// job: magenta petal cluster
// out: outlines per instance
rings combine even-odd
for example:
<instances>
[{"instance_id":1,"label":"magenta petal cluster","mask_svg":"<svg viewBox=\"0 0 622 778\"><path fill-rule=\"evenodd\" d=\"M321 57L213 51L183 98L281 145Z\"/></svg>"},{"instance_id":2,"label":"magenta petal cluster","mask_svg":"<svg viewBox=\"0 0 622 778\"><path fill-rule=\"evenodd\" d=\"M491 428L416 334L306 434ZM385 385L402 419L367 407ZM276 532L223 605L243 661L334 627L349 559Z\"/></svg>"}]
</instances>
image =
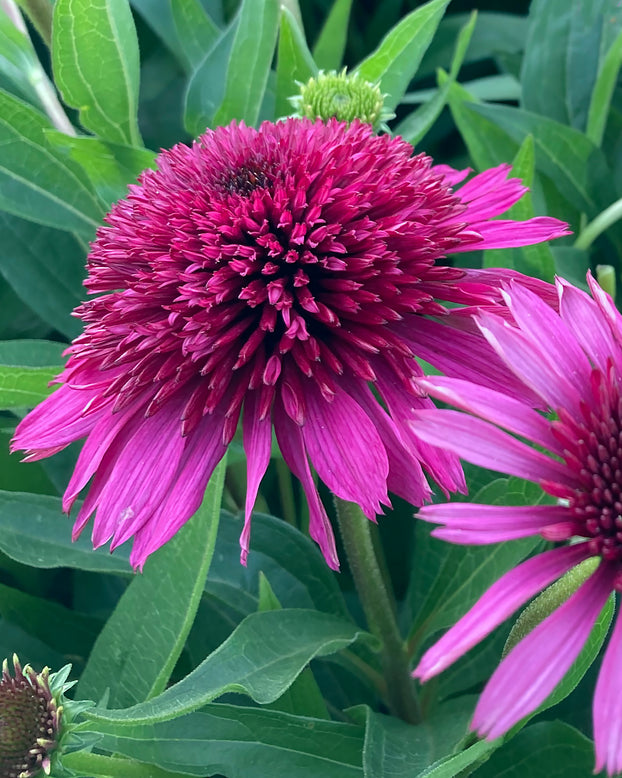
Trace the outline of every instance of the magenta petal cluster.
<instances>
[{"instance_id":1,"label":"magenta petal cluster","mask_svg":"<svg viewBox=\"0 0 622 778\"><path fill-rule=\"evenodd\" d=\"M358 504L371 520L389 503L388 490L419 506L431 495L424 470L446 491L465 488L458 458L422 441L407 423L418 409L434 406L413 383L422 373L415 356L434 361L437 342L452 343L440 356L443 371L456 367L465 378L477 372L476 358L488 361L493 352L465 315L450 314L441 302L501 306L500 279L510 273L473 273L441 264L447 253L534 243L567 234L566 225L549 217L520 222L492 220L519 199L526 189L501 166L476 176L456 190L469 173L438 166L401 139L374 135L368 125L292 119L254 129L237 123L204 133L191 147L180 144L157 156L157 171L146 170L125 198L114 205L90 250L86 287L97 296L76 310L86 329L71 345L60 388L19 424L12 447L26 450L28 459L44 458L80 438L87 438L63 500L67 512L80 492L91 483L73 530L77 537L94 513L93 544L115 547L134 536L131 562L138 567L185 523L200 504L208 479L236 432L240 420L248 468L246 520L241 540L243 562L248 552L251 510L271 453L272 429L287 465L301 482L310 506L310 531L331 567L338 568L333 532L315 486L312 468L334 494Z\"/></svg>"},{"instance_id":2,"label":"magenta petal cluster","mask_svg":"<svg viewBox=\"0 0 622 778\"><path fill-rule=\"evenodd\" d=\"M583 561L593 557L599 565L577 590L512 649L493 674L479 700L471 726L480 734L494 740L539 706L555 688L578 655L611 592L622 592L622 319L612 300L589 276L592 297L564 281L558 280L559 314L526 288L512 283L505 294L512 321L485 312L479 318L480 331L524 386L526 398L536 393L549 416L534 411L530 403L471 382L444 377L424 379L420 384L432 395L469 413L452 410L422 411L415 426L418 435L433 444L439 444L471 462L538 483L553 499L550 505L511 507L460 503L427 506L418 513L421 518L444 525L433 534L454 543L482 544L535 535L559 542L571 540L526 561L500 578L464 617L424 654L414 674L424 681L442 671L541 590ZM601 667L593 704L597 772L605 767L610 775L622 771L622 619L619 615Z\"/></svg>"}]
</instances>

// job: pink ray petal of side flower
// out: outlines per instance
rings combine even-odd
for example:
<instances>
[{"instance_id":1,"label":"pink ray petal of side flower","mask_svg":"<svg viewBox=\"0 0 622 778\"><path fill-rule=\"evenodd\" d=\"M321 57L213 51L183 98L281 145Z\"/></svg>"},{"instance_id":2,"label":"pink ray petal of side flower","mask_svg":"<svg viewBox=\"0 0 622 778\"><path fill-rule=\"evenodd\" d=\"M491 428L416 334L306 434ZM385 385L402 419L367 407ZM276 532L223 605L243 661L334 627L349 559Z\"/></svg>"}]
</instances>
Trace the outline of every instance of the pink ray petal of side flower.
<instances>
[{"instance_id":1,"label":"pink ray petal of side flower","mask_svg":"<svg viewBox=\"0 0 622 778\"><path fill-rule=\"evenodd\" d=\"M243 442L247 460L247 485L245 507L245 524L240 538L241 552L241 563L246 565L250 539L251 516L261 480L265 473L269 463L271 451L272 427L270 413L264 419L260 419L260 392L251 392L245 399L243 421Z\"/></svg>"},{"instance_id":2,"label":"pink ray petal of side flower","mask_svg":"<svg viewBox=\"0 0 622 778\"><path fill-rule=\"evenodd\" d=\"M536 407L543 404L539 395L529 389L513 372L484 338L472 318L465 319L451 313L442 321L419 318L415 324L395 327L399 334L412 349L416 355L447 375L476 383L502 392Z\"/></svg>"},{"instance_id":3,"label":"pink ray petal of side flower","mask_svg":"<svg viewBox=\"0 0 622 778\"><path fill-rule=\"evenodd\" d=\"M146 524L137 531L130 557L131 564L136 568L141 569L149 555L166 543L193 515L199 508L203 500L207 486L215 468L223 457L227 448L223 442L223 432L225 425L225 418L223 414L216 411L205 416L186 440L186 446L175 477L167 495Z\"/></svg>"},{"instance_id":4,"label":"pink ray petal of side flower","mask_svg":"<svg viewBox=\"0 0 622 778\"><path fill-rule=\"evenodd\" d=\"M619 613L600 669L593 701L593 713L596 760L595 773L605 768L610 776L622 772L622 617Z\"/></svg>"},{"instance_id":5,"label":"pink ray petal of side flower","mask_svg":"<svg viewBox=\"0 0 622 778\"><path fill-rule=\"evenodd\" d=\"M584 543L571 546L556 548L529 559L503 575L453 627L423 655L412 675L425 681L441 672L479 642L527 601L574 566L589 556Z\"/></svg>"},{"instance_id":6,"label":"pink ray petal of side flower","mask_svg":"<svg viewBox=\"0 0 622 778\"><path fill-rule=\"evenodd\" d=\"M444 183L449 186L453 186L461 182L472 172L472 168L466 168L461 170L457 170L445 164L432 165L431 172L433 173L442 176Z\"/></svg>"},{"instance_id":7,"label":"pink ray petal of side flower","mask_svg":"<svg viewBox=\"0 0 622 778\"><path fill-rule=\"evenodd\" d=\"M510 291L503 293L504 298L522 332L545 354L554 354L557 370L563 373L578 392L583 396L589 391L592 368L589 360L570 329L559 315L535 294L520 284L513 283Z\"/></svg>"},{"instance_id":8,"label":"pink ray petal of side flower","mask_svg":"<svg viewBox=\"0 0 622 778\"><path fill-rule=\"evenodd\" d=\"M523 333L499 317L484 313L478 319L480 329L490 344L513 372L529 387L535 391L552 409L563 408L577 412L580 407L581 395L568 379L556 359L558 354L549 356L535 343Z\"/></svg>"},{"instance_id":9,"label":"pink ray petal of side flower","mask_svg":"<svg viewBox=\"0 0 622 778\"><path fill-rule=\"evenodd\" d=\"M415 433L432 444L445 447L473 464L536 482L548 480L572 486L574 482L572 475L565 465L548 457L487 422L457 411L447 410L419 411L412 425Z\"/></svg>"},{"instance_id":10,"label":"pink ray petal of side flower","mask_svg":"<svg viewBox=\"0 0 622 778\"><path fill-rule=\"evenodd\" d=\"M570 598L536 627L511 650L493 674L480 697L471 726L480 735L492 740L502 735L518 722L538 708L555 689L579 654L589 635L612 590L613 576L611 569L600 567Z\"/></svg>"},{"instance_id":11,"label":"pink ray petal of side flower","mask_svg":"<svg viewBox=\"0 0 622 778\"><path fill-rule=\"evenodd\" d=\"M280 450L287 465L301 483L309 506L310 519L309 524L309 532L312 538L318 543L328 565L335 570L339 570L339 564L333 530L312 478L301 430L299 426L291 420L281 403L277 401L274 407L273 415L275 431Z\"/></svg>"},{"instance_id":12,"label":"pink ray petal of side flower","mask_svg":"<svg viewBox=\"0 0 622 778\"><path fill-rule=\"evenodd\" d=\"M598 306L611 326L612 332L617 341L622 343L622 316L615 305L610 295L601 288L589 271L587 277L588 286Z\"/></svg>"},{"instance_id":13,"label":"pink ray petal of side flower","mask_svg":"<svg viewBox=\"0 0 622 778\"><path fill-rule=\"evenodd\" d=\"M436 537L453 542L462 543L488 544L538 534L551 525L568 522L569 512L567 508L559 505L513 506L482 505L470 503L445 503L426 506L417 513L418 518L445 526L434 529L432 534Z\"/></svg>"},{"instance_id":14,"label":"pink ray petal of side flower","mask_svg":"<svg viewBox=\"0 0 622 778\"><path fill-rule=\"evenodd\" d=\"M326 402L314 387L310 387L306 396L308 410L306 419L301 429L305 446L313 465L319 476L332 492L341 498L358 504L368 518L375 519L375 515L382 512L381 504L389 505L387 491L388 461L385 449L375 427L361 408L345 391L338 389L331 402Z\"/></svg>"},{"instance_id":15,"label":"pink ray petal of side flower","mask_svg":"<svg viewBox=\"0 0 622 778\"><path fill-rule=\"evenodd\" d=\"M606 371L608 359L613 355L618 355L617 360L620 364L620 345L616 341L606 318L602 314L597 304L588 294L570 284L559 277L556 282L560 299L560 315L592 362L602 371Z\"/></svg>"},{"instance_id":16,"label":"pink ray petal of side flower","mask_svg":"<svg viewBox=\"0 0 622 778\"><path fill-rule=\"evenodd\" d=\"M476 385L471 382L440 376L431 376L427 378L417 380L417 385L436 398L451 404L460 409L465 410L489 421L561 455L562 451L558 442L551 432L551 422L526 404L497 391Z\"/></svg>"}]
</instances>

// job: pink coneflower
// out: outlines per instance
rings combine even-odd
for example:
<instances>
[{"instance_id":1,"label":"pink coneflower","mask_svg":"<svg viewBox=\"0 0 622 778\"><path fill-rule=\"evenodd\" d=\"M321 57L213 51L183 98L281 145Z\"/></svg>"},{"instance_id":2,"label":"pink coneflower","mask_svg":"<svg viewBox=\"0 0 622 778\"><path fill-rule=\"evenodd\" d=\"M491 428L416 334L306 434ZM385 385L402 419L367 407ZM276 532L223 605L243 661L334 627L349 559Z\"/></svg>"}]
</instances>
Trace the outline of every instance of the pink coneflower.
<instances>
[{"instance_id":1,"label":"pink coneflower","mask_svg":"<svg viewBox=\"0 0 622 778\"><path fill-rule=\"evenodd\" d=\"M440 444L473 463L536 482L556 500L556 504L514 507L459 503L428 506L420 511L419 517L445 525L432 533L451 542L473 544L490 543L538 534L551 541L580 541L553 548L520 564L497 581L468 613L423 656L414 674L424 681L446 668L533 596L582 561L596 557L599 565L577 591L515 646L496 669L479 700L471 726L481 735L493 740L537 708L555 688L578 655L610 593L622 589L622 321L610 298L591 277L587 278L594 298L561 280L557 282L560 315L530 291L512 283L506 295L513 323L488 313L479 317L480 330L508 367L522 381L528 394L537 393L553 420L533 410L529 403L463 380L432 378L420 381L429 393L475 415L450 410L421 412L416 432L431 444ZM619 616L601 667L593 704L597 772L605 766L610 774L622 771L622 620ZM536 443L542 451L531 447L518 438Z\"/></svg>"},{"instance_id":2,"label":"pink coneflower","mask_svg":"<svg viewBox=\"0 0 622 778\"><path fill-rule=\"evenodd\" d=\"M97 547L111 539L113 548L135 535L131 561L138 567L196 511L210 476L235 433L240 415L248 469L246 521L241 540L243 562L248 550L251 510L270 456L272 426L285 461L303 485L310 507L310 531L332 568L339 566L332 531L312 477L311 466L335 495L358 504L370 519L389 503L388 489L419 506L430 496L423 468L447 491L465 487L457 458L423 442L404 424L418 408L432 407L412 382L421 372L414 355L434 361L437 341L448 344L439 356L440 368L477 373L473 359L488 360L489 347L464 316L450 314L437 300L474 305L499 305L498 279L512 272L464 271L437 264L447 253L534 243L566 234L566 225L548 217L521 222L491 220L518 200L526 189L501 166L476 176L456 191L452 188L469 174L438 166L400 139L374 135L368 125L292 119L254 129L236 124L206 132L191 148L181 144L159 154L157 171L148 170L111 211L93 243L88 260L87 290L101 295L76 310L86 329L71 345L61 387L18 426L13 445L35 459L52 454L78 438L87 438L63 500L66 511L93 477L73 530L76 537L95 511L93 542Z\"/></svg>"}]
</instances>

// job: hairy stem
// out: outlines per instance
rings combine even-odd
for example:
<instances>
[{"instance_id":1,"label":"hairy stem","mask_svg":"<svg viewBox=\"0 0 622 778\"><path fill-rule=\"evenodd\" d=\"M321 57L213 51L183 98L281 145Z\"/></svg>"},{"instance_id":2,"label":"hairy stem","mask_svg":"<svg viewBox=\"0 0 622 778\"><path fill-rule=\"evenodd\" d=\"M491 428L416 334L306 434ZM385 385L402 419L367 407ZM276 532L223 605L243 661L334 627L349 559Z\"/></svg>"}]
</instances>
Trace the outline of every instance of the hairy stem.
<instances>
[{"instance_id":1,"label":"hairy stem","mask_svg":"<svg viewBox=\"0 0 622 778\"><path fill-rule=\"evenodd\" d=\"M372 536L373 525L363 514L358 506L335 497L335 502L340 530L352 574L362 605L370 631L381 641L382 647L381 651L383 671L387 689L387 703L393 714L412 724L420 723L421 718L419 704L409 668L409 659L406 645L397 625L394 600L386 584L374 547Z\"/></svg>"}]
</instances>

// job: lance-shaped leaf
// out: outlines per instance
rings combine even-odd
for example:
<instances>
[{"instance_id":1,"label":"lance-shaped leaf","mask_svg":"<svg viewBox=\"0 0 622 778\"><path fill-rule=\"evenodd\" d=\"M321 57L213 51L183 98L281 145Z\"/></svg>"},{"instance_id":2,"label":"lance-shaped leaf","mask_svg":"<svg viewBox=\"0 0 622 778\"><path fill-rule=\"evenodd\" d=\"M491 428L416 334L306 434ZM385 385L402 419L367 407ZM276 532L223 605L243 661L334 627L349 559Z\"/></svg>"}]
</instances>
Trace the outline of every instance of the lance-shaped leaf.
<instances>
[{"instance_id":1,"label":"lance-shaped leaf","mask_svg":"<svg viewBox=\"0 0 622 778\"><path fill-rule=\"evenodd\" d=\"M55 79L66 103L79 110L82 125L109 142L133 145L141 145L137 119L139 80L139 58L138 41L128 0L57 0L54 6L52 56Z\"/></svg>"}]
</instances>

